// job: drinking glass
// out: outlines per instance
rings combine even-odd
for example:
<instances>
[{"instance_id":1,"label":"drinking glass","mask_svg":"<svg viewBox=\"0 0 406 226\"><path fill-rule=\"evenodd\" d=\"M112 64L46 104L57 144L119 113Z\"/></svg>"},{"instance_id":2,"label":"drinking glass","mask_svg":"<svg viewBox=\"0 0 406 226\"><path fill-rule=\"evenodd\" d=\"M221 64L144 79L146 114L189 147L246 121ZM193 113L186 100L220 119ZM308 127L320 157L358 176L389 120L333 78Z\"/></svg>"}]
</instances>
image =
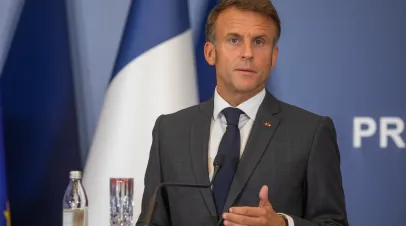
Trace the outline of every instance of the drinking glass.
<instances>
[{"instance_id":1,"label":"drinking glass","mask_svg":"<svg viewBox=\"0 0 406 226\"><path fill-rule=\"evenodd\" d=\"M133 226L133 201L134 179L132 178L110 178L110 226Z\"/></svg>"}]
</instances>

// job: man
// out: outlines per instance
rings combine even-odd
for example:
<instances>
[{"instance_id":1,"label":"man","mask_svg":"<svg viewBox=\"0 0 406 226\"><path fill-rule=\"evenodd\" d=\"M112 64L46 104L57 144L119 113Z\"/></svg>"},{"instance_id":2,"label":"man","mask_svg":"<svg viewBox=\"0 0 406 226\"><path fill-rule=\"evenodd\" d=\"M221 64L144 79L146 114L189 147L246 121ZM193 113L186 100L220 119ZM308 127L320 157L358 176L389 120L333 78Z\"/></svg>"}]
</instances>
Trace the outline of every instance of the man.
<instances>
[{"instance_id":1,"label":"man","mask_svg":"<svg viewBox=\"0 0 406 226\"><path fill-rule=\"evenodd\" d=\"M348 225L340 167L340 158L334 125L330 117L323 117L279 101L266 90L265 85L271 70L276 64L278 49L277 43L281 30L280 21L274 6L267 0L224 0L219 2L209 16L206 26L207 41L204 52L207 62L216 68L217 85L213 98L207 102L185 109L173 114L160 116L157 120L153 132L153 139L148 166L145 177L145 188L141 213L137 225L144 225L149 202L156 186L161 182L171 182L209 184L213 173L213 160L218 153L224 157L224 162L215 179L212 187L205 189L168 187L158 194L155 213L152 221L152 225L169 225L180 226L189 225L200 226L215 225L218 220L225 225L303 226L312 225Z\"/></svg>"}]
</instances>

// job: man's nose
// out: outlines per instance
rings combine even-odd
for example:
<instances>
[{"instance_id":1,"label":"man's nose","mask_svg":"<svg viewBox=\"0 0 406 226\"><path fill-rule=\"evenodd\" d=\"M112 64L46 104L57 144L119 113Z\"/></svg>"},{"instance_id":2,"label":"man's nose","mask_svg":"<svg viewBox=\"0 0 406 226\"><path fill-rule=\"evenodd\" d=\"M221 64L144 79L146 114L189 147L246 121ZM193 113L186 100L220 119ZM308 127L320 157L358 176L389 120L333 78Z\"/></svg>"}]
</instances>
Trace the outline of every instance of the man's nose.
<instances>
[{"instance_id":1,"label":"man's nose","mask_svg":"<svg viewBox=\"0 0 406 226\"><path fill-rule=\"evenodd\" d=\"M252 46L250 42L245 42L243 46L243 50L242 57L243 60L251 60L253 57L252 50Z\"/></svg>"}]
</instances>

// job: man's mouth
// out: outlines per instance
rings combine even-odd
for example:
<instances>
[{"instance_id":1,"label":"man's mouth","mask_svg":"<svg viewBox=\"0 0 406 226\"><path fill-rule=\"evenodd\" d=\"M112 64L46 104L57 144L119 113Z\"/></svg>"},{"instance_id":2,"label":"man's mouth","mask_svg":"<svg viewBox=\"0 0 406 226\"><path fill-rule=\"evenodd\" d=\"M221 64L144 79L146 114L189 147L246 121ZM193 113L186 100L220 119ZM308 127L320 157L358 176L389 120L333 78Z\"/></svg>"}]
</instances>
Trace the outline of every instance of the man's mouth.
<instances>
[{"instance_id":1,"label":"man's mouth","mask_svg":"<svg viewBox=\"0 0 406 226\"><path fill-rule=\"evenodd\" d=\"M250 73L255 73L257 72L253 69L249 68L237 68L236 71Z\"/></svg>"}]
</instances>

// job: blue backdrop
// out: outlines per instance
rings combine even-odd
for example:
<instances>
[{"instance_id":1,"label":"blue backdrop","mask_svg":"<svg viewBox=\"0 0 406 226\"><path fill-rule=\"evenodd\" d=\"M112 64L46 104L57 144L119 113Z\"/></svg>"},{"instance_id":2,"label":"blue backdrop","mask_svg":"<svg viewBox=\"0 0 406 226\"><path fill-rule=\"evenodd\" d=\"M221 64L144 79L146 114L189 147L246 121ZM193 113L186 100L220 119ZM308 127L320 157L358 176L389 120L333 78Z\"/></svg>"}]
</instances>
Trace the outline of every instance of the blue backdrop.
<instances>
[{"instance_id":1,"label":"blue backdrop","mask_svg":"<svg viewBox=\"0 0 406 226\"><path fill-rule=\"evenodd\" d=\"M406 1L400 0L381 1L377 0L335 1L314 0L300 1L290 1L280 0L275 2L283 24L283 31L280 44L279 59L276 69L272 74L268 85L277 97L320 114L332 116L337 128L338 137L342 160L342 168L347 206L350 223L357 226L372 225L403 225L406 208L406 153L404 145L406 135L401 127L406 117L406 107L404 99L406 92L404 88L406 84L405 70L406 56ZM355 144L354 121L361 117L371 117L377 125L376 132L362 139L360 149ZM385 127L402 129L400 137L403 141L403 146L389 138L387 148L380 148L384 138L380 138L380 133L385 131ZM385 117L395 117L399 123L385 126L379 123ZM363 130L369 128L363 125Z\"/></svg>"},{"instance_id":2,"label":"blue backdrop","mask_svg":"<svg viewBox=\"0 0 406 226\"><path fill-rule=\"evenodd\" d=\"M405 65L406 61L406 1L402 0L354 0L336 1L314 0L301 1L285 0L273 0L282 20L282 33L279 45L279 56L276 68L272 72L267 87L280 99L319 114L332 116L336 126L341 155L343 179L350 225L362 226L401 225L406 214L406 151L404 145L406 134L402 128L406 115L406 106L403 99L406 95ZM214 69L207 66L202 55L203 35L201 30L200 41L197 45L197 53L200 95L202 100L208 99L212 94L215 83ZM361 147L355 144L354 121L361 120L366 117L370 118L374 121L357 128L366 131L376 125L376 132L361 137ZM380 133L398 129L397 144L389 136L387 148L380 146L387 136L380 137ZM388 117L392 117L393 123L381 123Z\"/></svg>"}]
</instances>

